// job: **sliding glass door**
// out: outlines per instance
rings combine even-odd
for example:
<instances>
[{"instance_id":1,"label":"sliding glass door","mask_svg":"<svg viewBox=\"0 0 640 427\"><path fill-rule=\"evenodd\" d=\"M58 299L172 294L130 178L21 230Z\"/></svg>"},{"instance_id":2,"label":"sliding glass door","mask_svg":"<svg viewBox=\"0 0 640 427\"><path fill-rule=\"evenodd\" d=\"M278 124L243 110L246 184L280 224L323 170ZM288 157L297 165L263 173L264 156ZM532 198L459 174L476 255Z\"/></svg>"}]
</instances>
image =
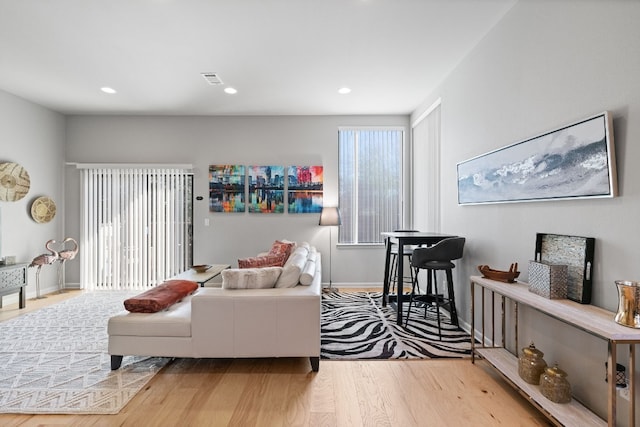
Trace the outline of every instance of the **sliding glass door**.
<instances>
[{"instance_id":1,"label":"sliding glass door","mask_svg":"<svg viewBox=\"0 0 640 427\"><path fill-rule=\"evenodd\" d=\"M192 224L193 194L193 175L187 171L179 169L136 169L120 168L110 169L82 169L82 216L80 249L81 271L81 287L88 289L144 289L155 286L189 268L193 258L193 228Z\"/></svg>"}]
</instances>

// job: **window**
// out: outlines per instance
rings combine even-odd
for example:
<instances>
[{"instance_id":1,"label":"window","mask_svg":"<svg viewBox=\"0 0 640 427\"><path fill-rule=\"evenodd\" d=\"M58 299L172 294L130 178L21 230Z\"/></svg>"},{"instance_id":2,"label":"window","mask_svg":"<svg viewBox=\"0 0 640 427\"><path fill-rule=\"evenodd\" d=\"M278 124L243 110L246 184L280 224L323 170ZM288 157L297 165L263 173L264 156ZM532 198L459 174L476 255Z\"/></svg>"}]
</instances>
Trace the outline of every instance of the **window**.
<instances>
[{"instance_id":1,"label":"window","mask_svg":"<svg viewBox=\"0 0 640 427\"><path fill-rule=\"evenodd\" d=\"M375 244L383 242L381 232L399 229L402 225L403 151L404 130L400 128L339 128L339 202L342 219L339 236L339 244Z\"/></svg>"}]
</instances>

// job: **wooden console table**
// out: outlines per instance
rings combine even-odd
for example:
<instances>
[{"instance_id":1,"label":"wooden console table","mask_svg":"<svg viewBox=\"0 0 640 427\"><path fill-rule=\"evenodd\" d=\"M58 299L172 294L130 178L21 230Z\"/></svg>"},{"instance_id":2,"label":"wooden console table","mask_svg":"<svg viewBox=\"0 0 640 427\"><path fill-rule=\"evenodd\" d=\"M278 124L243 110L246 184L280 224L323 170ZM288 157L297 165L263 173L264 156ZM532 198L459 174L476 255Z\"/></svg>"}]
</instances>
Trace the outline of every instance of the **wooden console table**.
<instances>
[{"instance_id":1,"label":"wooden console table","mask_svg":"<svg viewBox=\"0 0 640 427\"><path fill-rule=\"evenodd\" d=\"M0 266L0 308L2 308L2 300L3 296L16 293L19 293L19 308L21 309L26 306L26 295L25 288L27 285L27 263L17 263L19 264L3 265Z\"/></svg>"},{"instance_id":2,"label":"wooden console table","mask_svg":"<svg viewBox=\"0 0 640 427\"><path fill-rule=\"evenodd\" d=\"M486 360L507 379L510 384L526 397L554 423L560 425L603 425L616 426L616 389L615 370L617 355L617 345L629 344L628 378L629 382L629 426L635 426L635 345L640 343L640 331L614 323L614 313L595 306L579 304L570 300L550 300L528 291L527 283L505 283L491 280L477 276L471 276L471 285L472 364L477 355ZM518 376L518 304L522 304L587 333L607 341L608 349L607 387L608 391L608 418L606 422L574 399L568 404L557 404L545 398L540 392L538 387L527 383ZM514 326L516 355L505 349L505 299L512 300L515 307ZM475 292L477 286L482 289L481 302L481 344L477 345L472 337L475 333ZM485 290L491 292L491 345L487 345L487 336L485 332ZM495 337L496 322L495 315L495 294L501 295L501 314L500 325L502 329L501 342L496 344Z\"/></svg>"}]
</instances>

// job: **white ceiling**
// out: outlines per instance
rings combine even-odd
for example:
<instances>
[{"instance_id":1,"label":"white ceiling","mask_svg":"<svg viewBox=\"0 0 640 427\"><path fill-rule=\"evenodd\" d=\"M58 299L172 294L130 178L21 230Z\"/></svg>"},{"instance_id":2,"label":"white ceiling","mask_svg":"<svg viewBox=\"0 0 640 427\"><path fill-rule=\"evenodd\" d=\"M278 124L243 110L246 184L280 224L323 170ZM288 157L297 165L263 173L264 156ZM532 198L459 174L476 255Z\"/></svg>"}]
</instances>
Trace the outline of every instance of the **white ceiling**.
<instances>
[{"instance_id":1,"label":"white ceiling","mask_svg":"<svg viewBox=\"0 0 640 427\"><path fill-rule=\"evenodd\" d=\"M62 113L73 114L248 115L407 114L413 111L512 6L516 0L68 0L0 0L0 89ZM217 72L225 86L210 86L199 73ZM119 93L109 96L99 90L103 86L113 87ZM336 90L344 85L353 89L349 95L339 95ZM223 90L227 85L238 89L237 95L226 95Z\"/></svg>"}]
</instances>

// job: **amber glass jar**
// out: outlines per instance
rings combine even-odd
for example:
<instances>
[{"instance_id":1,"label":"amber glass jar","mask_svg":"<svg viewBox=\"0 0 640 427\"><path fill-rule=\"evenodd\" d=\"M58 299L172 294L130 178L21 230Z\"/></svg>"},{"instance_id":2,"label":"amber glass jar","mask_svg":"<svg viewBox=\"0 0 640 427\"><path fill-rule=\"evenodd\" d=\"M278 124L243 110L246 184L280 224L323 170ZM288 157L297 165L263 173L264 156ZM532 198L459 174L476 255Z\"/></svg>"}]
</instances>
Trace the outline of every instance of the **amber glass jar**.
<instances>
[{"instance_id":1,"label":"amber glass jar","mask_svg":"<svg viewBox=\"0 0 640 427\"><path fill-rule=\"evenodd\" d=\"M540 378L547 366L545 360L543 359L544 353L536 348L533 342L529 346L522 349L522 353L518 361L518 373L521 378L528 383L537 385L540 381Z\"/></svg>"},{"instance_id":2,"label":"amber glass jar","mask_svg":"<svg viewBox=\"0 0 640 427\"><path fill-rule=\"evenodd\" d=\"M556 403L567 403L571 401L571 389L569 381L567 379L567 374L556 365L553 367L546 368L540 379L540 390L543 395L550 400Z\"/></svg>"}]
</instances>

